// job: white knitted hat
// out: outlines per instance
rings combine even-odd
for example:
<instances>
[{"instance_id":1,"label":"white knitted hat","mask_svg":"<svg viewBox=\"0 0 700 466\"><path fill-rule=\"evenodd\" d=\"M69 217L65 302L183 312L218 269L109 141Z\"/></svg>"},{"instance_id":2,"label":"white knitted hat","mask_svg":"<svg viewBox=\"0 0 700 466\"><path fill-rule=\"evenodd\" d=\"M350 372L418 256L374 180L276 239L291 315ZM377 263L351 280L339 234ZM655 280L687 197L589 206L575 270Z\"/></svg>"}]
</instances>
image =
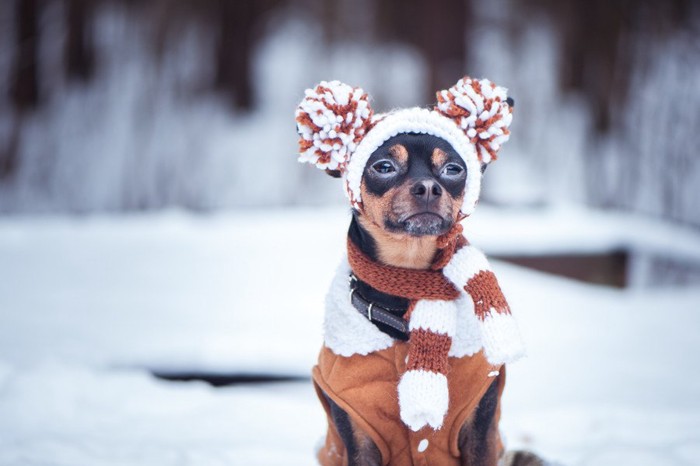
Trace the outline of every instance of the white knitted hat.
<instances>
[{"instance_id":1,"label":"white knitted hat","mask_svg":"<svg viewBox=\"0 0 700 466\"><path fill-rule=\"evenodd\" d=\"M390 138L403 133L429 134L446 140L463 159L467 167L467 174L462 213L468 215L472 213L479 197L481 181L482 166L494 160L501 145L508 140L513 110L507 101L506 89L495 85L486 79L474 80L465 76L452 87L437 93L438 102L433 110L415 107L375 115L369 105L369 96L362 90L337 81L321 82L313 89L307 89L304 98L296 110L297 129L300 136L300 162L312 163L321 169L340 172L345 182L346 193L353 207L359 209L363 208L360 187L365 166L372 153Z\"/></svg>"}]
</instances>

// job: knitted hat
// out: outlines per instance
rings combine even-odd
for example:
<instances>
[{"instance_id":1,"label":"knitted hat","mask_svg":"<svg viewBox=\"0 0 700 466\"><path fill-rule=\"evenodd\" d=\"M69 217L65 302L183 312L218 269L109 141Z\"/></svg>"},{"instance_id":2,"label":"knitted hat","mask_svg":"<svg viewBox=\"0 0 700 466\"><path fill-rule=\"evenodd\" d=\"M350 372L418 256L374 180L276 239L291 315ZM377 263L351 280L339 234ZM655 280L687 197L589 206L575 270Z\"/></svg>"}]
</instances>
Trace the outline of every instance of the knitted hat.
<instances>
[{"instance_id":1,"label":"knitted hat","mask_svg":"<svg viewBox=\"0 0 700 466\"><path fill-rule=\"evenodd\" d=\"M311 163L324 170L339 171L343 178L348 198L354 208L362 209L360 188L365 165L373 152L389 139L399 134L408 133L430 134L447 141L463 159L467 167L465 194L461 211L466 215L472 214L479 197L482 167L496 158L501 145L508 140L513 110L507 101L506 90L485 79L475 80L465 76L449 89L437 92L437 104L433 110L418 107L396 110L383 114L374 114L369 104L369 96L362 90L337 81L322 82L312 89L307 89L304 98L296 110L296 118L300 150L299 161Z\"/></svg>"}]
</instances>

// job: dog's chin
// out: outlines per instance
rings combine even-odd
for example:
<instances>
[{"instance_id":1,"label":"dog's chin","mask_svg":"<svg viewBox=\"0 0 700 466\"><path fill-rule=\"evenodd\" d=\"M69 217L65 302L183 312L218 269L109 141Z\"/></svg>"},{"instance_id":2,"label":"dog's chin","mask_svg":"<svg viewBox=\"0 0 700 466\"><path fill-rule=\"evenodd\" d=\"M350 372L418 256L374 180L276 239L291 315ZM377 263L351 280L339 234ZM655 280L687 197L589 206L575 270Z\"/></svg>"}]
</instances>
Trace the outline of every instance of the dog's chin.
<instances>
[{"instance_id":1,"label":"dog's chin","mask_svg":"<svg viewBox=\"0 0 700 466\"><path fill-rule=\"evenodd\" d=\"M447 219L435 213L428 212L424 212L411 215L398 221L392 221L388 220L385 222L388 229L396 233L404 233L413 236L436 236L446 233L452 227L452 223L451 219Z\"/></svg>"}]
</instances>

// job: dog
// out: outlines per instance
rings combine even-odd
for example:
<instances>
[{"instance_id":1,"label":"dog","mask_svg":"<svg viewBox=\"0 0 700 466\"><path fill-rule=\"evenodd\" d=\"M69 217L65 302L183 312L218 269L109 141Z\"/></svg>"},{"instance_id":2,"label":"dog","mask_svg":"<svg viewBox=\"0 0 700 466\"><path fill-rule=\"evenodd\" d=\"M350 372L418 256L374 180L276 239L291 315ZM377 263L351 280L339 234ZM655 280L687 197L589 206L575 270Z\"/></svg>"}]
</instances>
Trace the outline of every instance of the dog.
<instances>
[{"instance_id":1,"label":"dog","mask_svg":"<svg viewBox=\"0 0 700 466\"><path fill-rule=\"evenodd\" d=\"M513 102L505 96L505 90L490 83L465 77L448 91L438 92L438 105L434 111L416 108L375 116L363 91L338 82L323 82L307 92L296 113L301 159L343 179L353 210L347 237L348 255L340 267L327 296L324 345L312 374L315 388L328 417L328 433L316 457L322 465L411 465L416 464L463 465L538 465L538 458L526 453L506 454L498 427L505 376L505 363L516 359L523 351L511 313L485 257L462 237L460 221L470 214L477 202L482 173L507 137Z\"/></svg>"}]
</instances>

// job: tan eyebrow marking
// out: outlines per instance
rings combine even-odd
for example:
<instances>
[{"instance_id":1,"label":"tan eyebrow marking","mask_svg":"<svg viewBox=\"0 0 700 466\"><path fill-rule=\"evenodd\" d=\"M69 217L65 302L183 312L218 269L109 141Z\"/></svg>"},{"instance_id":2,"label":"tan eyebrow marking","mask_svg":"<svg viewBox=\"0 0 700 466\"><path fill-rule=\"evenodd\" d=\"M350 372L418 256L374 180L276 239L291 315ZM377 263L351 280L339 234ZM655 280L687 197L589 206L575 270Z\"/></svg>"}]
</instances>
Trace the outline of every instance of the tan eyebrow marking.
<instances>
[{"instance_id":1,"label":"tan eyebrow marking","mask_svg":"<svg viewBox=\"0 0 700 466\"><path fill-rule=\"evenodd\" d=\"M409 155L407 150L402 144L396 144L390 147L389 152L399 163L403 165L407 164L408 157Z\"/></svg>"},{"instance_id":2,"label":"tan eyebrow marking","mask_svg":"<svg viewBox=\"0 0 700 466\"><path fill-rule=\"evenodd\" d=\"M447 160L449 155L439 148L435 148L431 156L431 161L433 165L433 166L438 167L442 166Z\"/></svg>"}]
</instances>

